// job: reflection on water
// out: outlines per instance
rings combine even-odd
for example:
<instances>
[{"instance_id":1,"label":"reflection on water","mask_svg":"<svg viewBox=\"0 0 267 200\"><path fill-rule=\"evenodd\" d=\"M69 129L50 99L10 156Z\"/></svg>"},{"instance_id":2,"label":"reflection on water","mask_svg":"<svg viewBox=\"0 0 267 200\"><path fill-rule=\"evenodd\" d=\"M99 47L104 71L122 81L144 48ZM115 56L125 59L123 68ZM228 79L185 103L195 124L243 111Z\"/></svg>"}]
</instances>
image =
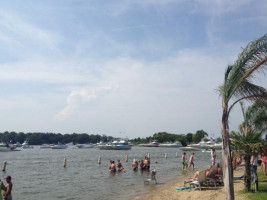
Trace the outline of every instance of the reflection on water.
<instances>
[{"instance_id":1,"label":"reflection on water","mask_svg":"<svg viewBox=\"0 0 267 200\"><path fill-rule=\"evenodd\" d=\"M0 152L0 163L8 161L6 172L0 172L1 181L8 174L12 176L12 181L14 185L13 192L14 199L21 199L34 200L38 199L59 200L74 200L79 199L84 200L101 199L105 200L118 199L118 200L131 199L137 195L142 195L155 189L155 187L160 187L172 180L176 180L183 176L187 176L188 172L181 172L181 157L182 153L179 149L169 148L161 148L133 147L132 150L125 151L105 150L100 150L96 148L88 149L80 149L70 146L69 148L60 150L33 148L35 149L22 149L22 151L10 152ZM131 168L132 159L140 160L149 153L151 161L151 169L157 169L157 181L161 184L155 185L147 185L143 182L150 177L150 172L142 171L133 172ZM210 163L210 152L195 152L195 162L196 170L202 168ZM120 159L124 168L127 169L125 173L118 173L113 174L108 171L109 160L116 160ZM63 169L63 159L67 157L67 166ZM98 159L100 155L102 159L101 164L98 164ZM125 155L128 155L129 162L125 162ZM221 153L217 153L219 161L221 157ZM191 152L187 152L188 159ZM169 155L165 160L165 153ZM178 158L176 158L176 152L178 152Z\"/></svg>"}]
</instances>

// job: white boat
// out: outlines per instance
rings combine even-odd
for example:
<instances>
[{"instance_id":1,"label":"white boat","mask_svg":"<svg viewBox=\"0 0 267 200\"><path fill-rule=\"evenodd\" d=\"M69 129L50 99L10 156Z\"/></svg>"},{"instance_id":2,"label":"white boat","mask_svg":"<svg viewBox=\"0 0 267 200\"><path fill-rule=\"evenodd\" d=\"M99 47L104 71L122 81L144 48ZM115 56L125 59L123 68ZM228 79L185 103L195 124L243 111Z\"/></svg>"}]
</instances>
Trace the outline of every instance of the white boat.
<instances>
[{"instance_id":1,"label":"white boat","mask_svg":"<svg viewBox=\"0 0 267 200\"><path fill-rule=\"evenodd\" d=\"M202 149L195 147L189 146L185 146L187 147L181 147L180 149L183 151L201 151Z\"/></svg>"},{"instance_id":2,"label":"white boat","mask_svg":"<svg viewBox=\"0 0 267 200\"><path fill-rule=\"evenodd\" d=\"M52 149L66 149L67 147L67 145L61 143L57 143L59 144L53 146Z\"/></svg>"},{"instance_id":3,"label":"white boat","mask_svg":"<svg viewBox=\"0 0 267 200\"><path fill-rule=\"evenodd\" d=\"M203 138L200 142L196 144L192 144L188 145L188 146L201 149L210 149L214 148L220 150L218 149L222 149L222 143L217 143L211 138L210 140L206 140L206 142Z\"/></svg>"},{"instance_id":4,"label":"white boat","mask_svg":"<svg viewBox=\"0 0 267 200\"><path fill-rule=\"evenodd\" d=\"M94 148L94 145L90 144L77 144L77 146L76 144L77 148Z\"/></svg>"},{"instance_id":5,"label":"white boat","mask_svg":"<svg viewBox=\"0 0 267 200\"><path fill-rule=\"evenodd\" d=\"M151 142L150 142L147 144L139 144L139 146L144 147L158 147L161 145L155 140Z\"/></svg>"},{"instance_id":6,"label":"white boat","mask_svg":"<svg viewBox=\"0 0 267 200\"><path fill-rule=\"evenodd\" d=\"M184 146L180 143L182 142L176 142L174 143L163 143L158 146L160 147L175 148L179 148Z\"/></svg>"},{"instance_id":7,"label":"white boat","mask_svg":"<svg viewBox=\"0 0 267 200\"><path fill-rule=\"evenodd\" d=\"M40 148L45 149L49 149L50 147L50 149L55 145L51 144L42 144L40 147Z\"/></svg>"},{"instance_id":8,"label":"white boat","mask_svg":"<svg viewBox=\"0 0 267 200\"><path fill-rule=\"evenodd\" d=\"M118 141L114 141L111 143L106 144L102 145L98 145L99 149L102 150L130 150L131 148L131 146L127 143L129 142L125 140L122 140Z\"/></svg>"},{"instance_id":9,"label":"white boat","mask_svg":"<svg viewBox=\"0 0 267 200\"><path fill-rule=\"evenodd\" d=\"M33 148L33 146L30 146L28 143L28 141L24 141L23 145L22 143L22 148L26 149L29 148Z\"/></svg>"}]
</instances>

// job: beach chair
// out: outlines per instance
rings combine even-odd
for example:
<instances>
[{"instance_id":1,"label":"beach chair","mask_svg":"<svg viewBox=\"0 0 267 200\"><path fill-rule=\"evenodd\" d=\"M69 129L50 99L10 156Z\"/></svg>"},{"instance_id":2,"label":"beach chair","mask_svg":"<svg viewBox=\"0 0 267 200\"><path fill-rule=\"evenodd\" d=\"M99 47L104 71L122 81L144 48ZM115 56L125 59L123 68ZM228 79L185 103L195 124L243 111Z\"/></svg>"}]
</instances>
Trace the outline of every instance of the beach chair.
<instances>
[{"instance_id":1,"label":"beach chair","mask_svg":"<svg viewBox=\"0 0 267 200\"><path fill-rule=\"evenodd\" d=\"M211 168L208 176L206 176L206 180L202 183L208 186L210 186L210 184L214 185L216 188L216 177L215 179L216 168L217 167L213 166Z\"/></svg>"},{"instance_id":2,"label":"beach chair","mask_svg":"<svg viewBox=\"0 0 267 200\"><path fill-rule=\"evenodd\" d=\"M189 184L190 188L200 189L201 191L201 186L203 186L203 185L206 180L206 171L204 170L202 171L200 171L199 174L198 178L195 180L184 181L184 185L185 187L187 183Z\"/></svg>"}]
</instances>

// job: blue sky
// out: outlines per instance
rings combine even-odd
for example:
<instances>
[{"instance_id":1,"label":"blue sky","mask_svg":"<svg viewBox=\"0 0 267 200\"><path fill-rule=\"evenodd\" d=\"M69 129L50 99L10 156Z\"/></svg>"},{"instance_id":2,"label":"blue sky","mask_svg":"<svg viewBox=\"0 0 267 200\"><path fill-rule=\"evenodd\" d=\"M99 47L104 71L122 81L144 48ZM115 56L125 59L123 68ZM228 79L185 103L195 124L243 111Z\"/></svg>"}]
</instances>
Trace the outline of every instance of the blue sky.
<instances>
[{"instance_id":1,"label":"blue sky","mask_svg":"<svg viewBox=\"0 0 267 200\"><path fill-rule=\"evenodd\" d=\"M265 34L267 29L267 2L263 0L190 0L123 0L119 1L55 0L39 1L41 0L9 1L0 1L0 131L46 132L102 134L130 138L149 136L161 131L180 134L184 134L202 129L212 136L216 137L220 136L221 100L216 90L222 82L226 66L234 62L241 50L251 41ZM230 117L230 128L235 131L242 118L240 109L236 106ZM265 76L257 76L257 82L266 88L267 82Z\"/></svg>"}]
</instances>

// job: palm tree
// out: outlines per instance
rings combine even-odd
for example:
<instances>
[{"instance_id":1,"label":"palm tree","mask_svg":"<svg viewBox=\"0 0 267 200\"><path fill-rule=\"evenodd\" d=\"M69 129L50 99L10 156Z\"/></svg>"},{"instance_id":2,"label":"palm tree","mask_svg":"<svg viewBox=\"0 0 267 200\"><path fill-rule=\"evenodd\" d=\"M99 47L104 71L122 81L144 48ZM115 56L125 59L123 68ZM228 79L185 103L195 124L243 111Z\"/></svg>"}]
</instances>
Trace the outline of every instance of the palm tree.
<instances>
[{"instance_id":1,"label":"palm tree","mask_svg":"<svg viewBox=\"0 0 267 200\"><path fill-rule=\"evenodd\" d=\"M256 72L263 72L267 65L267 34L258 39L254 41L249 43L239 56L233 65L228 66L225 73L223 85L219 87L219 91L222 98L222 107L223 111L222 116L222 135L223 143L222 156L223 162L224 180L225 186L226 200L234 200L234 194L233 179L230 150L229 132L229 128L228 121L229 115L232 109L236 103L242 100L248 100L255 101L260 99L264 101L267 97L267 93L265 88L259 86L252 83L251 80Z\"/></svg>"},{"instance_id":2,"label":"palm tree","mask_svg":"<svg viewBox=\"0 0 267 200\"><path fill-rule=\"evenodd\" d=\"M233 139L232 145L236 147L237 150L241 150L244 152L245 166L245 188L248 192L250 190L251 182L251 171L250 160L252 155L254 154L258 155L261 149L265 144L262 138L262 134L267 128L267 112L266 114L267 107L263 103L257 102L251 106L246 109L244 106L243 102L240 102L241 107L244 119L243 123L239 127L239 132L232 132L231 138Z\"/></svg>"}]
</instances>

